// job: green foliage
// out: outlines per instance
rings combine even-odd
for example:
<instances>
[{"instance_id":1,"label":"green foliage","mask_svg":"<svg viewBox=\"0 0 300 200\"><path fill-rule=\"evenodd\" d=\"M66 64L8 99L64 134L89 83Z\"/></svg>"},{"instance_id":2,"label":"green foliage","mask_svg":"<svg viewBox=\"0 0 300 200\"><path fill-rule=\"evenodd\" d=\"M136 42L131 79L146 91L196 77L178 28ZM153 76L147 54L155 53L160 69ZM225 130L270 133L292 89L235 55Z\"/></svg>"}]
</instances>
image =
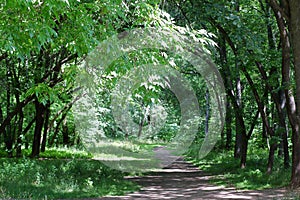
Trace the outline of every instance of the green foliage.
<instances>
[{"instance_id":1,"label":"green foliage","mask_svg":"<svg viewBox=\"0 0 300 200\"><path fill-rule=\"evenodd\" d=\"M212 152L205 158L201 160L192 160L193 162L206 172L213 175L210 181L215 184L230 187L235 187L239 189L259 190L261 189L286 187L289 183L290 177L290 173L291 169L283 169L281 162L278 160L275 165L272 174L267 174L267 170L266 165L268 156L266 151L259 150L255 150L249 153L248 158L247 166L244 170L240 168L240 160L233 158L233 152L229 151Z\"/></svg>"},{"instance_id":2,"label":"green foliage","mask_svg":"<svg viewBox=\"0 0 300 200\"><path fill-rule=\"evenodd\" d=\"M49 148L44 151L46 152L41 152L40 154L40 158L45 159L73 159L78 158L85 159L92 158L92 155L89 153L85 151L73 148ZM25 150L27 149L23 150L23 157L29 157L31 152L31 150ZM0 150L0 158L4 158L7 157L7 152L2 150L1 152Z\"/></svg>"},{"instance_id":3,"label":"green foliage","mask_svg":"<svg viewBox=\"0 0 300 200\"><path fill-rule=\"evenodd\" d=\"M254 81L253 86L257 91L266 109L271 126L276 128L277 120L276 107L270 94L289 88L294 88L294 83L281 85L280 66L281 62L279 34L275 19L268 4L262 1L234 0L227 1L221 0L204 1L192 0L188 1L128 0L49 0L45 1L23 0L3 0L0 4L0 78L0 124L7 117L12 119L0 133L0 142L11 148L18 145L22 147L25 142L31 144L34 132L34 123L26 133L22 132L36 116L32 101L23 107L13 117L8 116L24 100L34 96L45 106L49 106L50 113L47 120L53 124L42 129L48 129L47 141L53 140L56 145L80 145L80 133L75 131L74 113L70 109L73 99L79 97L73 92L79 90L74 83L78 73L87 74L82 77L88 79L87 72L80 69L81 62L90 51L103 40L117 33L135 28L157 27L165 31L172 30L190 36L191 41L206 47L220 67L220 71L229 77L232 92L237 93L236 83L241 80L242 86L242 113L247 131L258 108L250 86L241 70L243 66ZM85 162L70 160L74 158L87 159L93 155L72 149L48 149L39 156L50 160L1 160L0 174L2 198L21 198L46 199L58 197L84 197L108 194L108 189L114 194L119 190L126 191L126 182L118 182L121 178L115 171L111 171L101 165L89 160ZM133 51L116 59L96 81L84 80L92 89L96 88L95 110L91 110L92 115L96 116L94 121L85 125L97 127L91 132L104 132L107 137L114 139L128 139L126 134L116 123L112 114L111 103L111 95L121 78L132 78L128 74L131 70L145 64L158 64L167 65L181 72L190 83L197 96L201 109L203 120L206 107L205 96L206 88L204 82L189 63L172 53L156 49L144 49L137 51ZM246 169L239 169L239 161L229 157L231 151L212 154L207 158L199 162L206 171L223 175L213 179L215 183L235 186L244 189L258 189L285 186L289 177L289 170L281 170L282 160L276 158L273 174L268 176L265 171L267 152L261 148L282 141L281 135L285 130L281 128L275 129L275 136L267 139L262 138L262 123L259 119L255 125L249 145L256 149L250 153ZM130 115L138 125L145 117L145 110L158 104L163 106L167 115L166 122L160 130L145 138L158 142L171 140L177 133L180 126L180 106L175 96L156 80L141 82L127 99L130 105ZM135 136L130 136L128 143L122 146L124 150L135 152L151 149L157 145L152 143L146 144ZM204 123L202 123L195 141L191 147L189 155L196 157L200 145L204 137ZM225 36L226 63L222 63L219 50L221 38ZM260 72L256 67L256 62L260 62L268 77L266 81L262 81ZM0 157L7 157L7 152L0 150ZM266 84L274 88L266 94ZM30 150L23 150L24 157L29 156ZM55 173L64 177L60 180L54 178ZM89 176L88 173L99 175L102 179ZM23 141L16 145L18 135ZM26 180L24 186L18 182ZM143 131L149 122L143 124ZM63 161L51 159L68 159ZM116 146L121 144L116 140ZM6 149L11 152L15 149Z\"/></svg>"},{"instance_id":4,"label":"green foliage","mask_svg":"<svg viewBox=\"0 0 300 200\"><path fill-rule=\"evenodd\" d=\"M67 148L63 149L51 148L53 149L48 149L44 152L41 152L40 155L41 158L53 158L58 159L73 158L71 159L80 158L86 159L88 158L92 158L92 156L91 154L86 152L86 151L79 150L70 148L66 149Z\"/></svg>"},{"instance_id":5,"label":"green foliage","mask_svg":"<svg viewBox=\"0 0 300 200\"><path fill-rule=\"evenodd\" d=\"M80 198L97 197L105 195L120 195L138 189L136 185L123 179L124 174L110 169L98 161L88 160L41 160L19 159L2 159L0 161L0 198L9 199L37 199Z\"/></svg>"},{"instance_id":6,"label":"green foliage","mask_svg":"<svg viewBox=\"0 0 300 200\"><path fill-rule=\"evenodd\" d=\"M36 86L31 88L26 92L25 97L25 98L30 96L35 95L38 99L38 101L44 105L48 104L46 103L48 102L52 103L56 95L55 95L54 91L50 87L43 83L41 83Z\"/></svg>"}]
</instances>

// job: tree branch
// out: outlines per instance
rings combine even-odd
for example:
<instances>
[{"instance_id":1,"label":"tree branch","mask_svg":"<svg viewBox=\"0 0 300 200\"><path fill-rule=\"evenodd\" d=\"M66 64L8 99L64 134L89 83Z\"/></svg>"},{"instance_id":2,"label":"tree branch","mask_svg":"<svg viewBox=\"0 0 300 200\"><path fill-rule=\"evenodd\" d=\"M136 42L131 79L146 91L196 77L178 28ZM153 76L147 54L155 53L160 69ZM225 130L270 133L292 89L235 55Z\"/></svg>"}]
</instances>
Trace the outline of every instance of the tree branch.
<instances>
[{"instance_id":1,"label":"tree branch","mask_svg":"<svg viewBox=\"0 0 300 200\"><path fill-rule=\"evenodd\" d=\"M289 23L290 19L289 14L289 8L287 7L288 8L284 8L280 7L280 6L277 2L276 0L269 0L269 2L274 11L278 12L283 16L285 20ZM288 6L288 5L287 1L285 0L284 0L286 5Z\"/></svg>"},{"instance_id":2,"label":"tree branch","mask_svg":"<svg viewBox=\"0 0 300 200\"><path fill-rule=\"evenodd\" d=\"M212 18L210 16L209 20L213 26L215 26L224 37L227 42L231 48L235 56L237 55L237 50L233 42L224 28Z\"/></svg>"}]
</instances>

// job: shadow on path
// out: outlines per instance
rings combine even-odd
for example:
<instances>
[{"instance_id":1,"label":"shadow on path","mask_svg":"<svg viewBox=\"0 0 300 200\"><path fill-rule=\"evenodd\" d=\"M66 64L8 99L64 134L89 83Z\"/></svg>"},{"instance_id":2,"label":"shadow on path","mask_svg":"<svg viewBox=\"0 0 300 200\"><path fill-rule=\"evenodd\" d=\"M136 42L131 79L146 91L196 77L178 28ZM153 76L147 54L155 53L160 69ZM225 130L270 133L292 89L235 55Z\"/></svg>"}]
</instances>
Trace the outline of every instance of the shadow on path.
<instances>
[{"instance_id":1,"label":"shadow on path","mask_svg":"<svg viewBox=\"0 0 300 200\"><path fill-rule=\"evenodd\" d=\"M120 199L128 200L147 199L152 200L173 199L186 200L184 199L193 200L202 200L239 199L261 199L265 200L272 199L289 199L284 197L286 192L284 189L276 189L253 191L240 191L233 188L227 188L220 186L216 186L209 183L210 176L189 163L179 158L170 166L159 171L153 172L148 175L141 177L127 177L127 179L138 183L143 188L139 191L125 196L96 198L99 200L122 200Z\"/></svg>"}]
</instances>

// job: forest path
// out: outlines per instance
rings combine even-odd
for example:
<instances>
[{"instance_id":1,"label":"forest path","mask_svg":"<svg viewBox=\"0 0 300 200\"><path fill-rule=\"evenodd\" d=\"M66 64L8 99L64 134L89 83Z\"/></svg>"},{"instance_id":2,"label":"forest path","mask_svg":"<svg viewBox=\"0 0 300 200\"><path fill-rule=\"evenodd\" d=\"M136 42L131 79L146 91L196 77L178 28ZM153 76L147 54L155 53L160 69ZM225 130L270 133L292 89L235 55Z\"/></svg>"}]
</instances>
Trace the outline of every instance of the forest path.
<instances>
[{"instance_id":1,"label":"forest path","mask_svg":"<svg viewBox=\"0 0 300 200\"><path fill-rule=\"evenodd\" d=\"M88 199L91 200L146 200L154 200L173 199L184 200L203 200L244 199L249 199L256 200L261 199L265 200L272 199L291 199L286 196L288 192L284 189L255 190L240 190L230 187L217 186L210 183L209 180L212 176L200 170L197 167L186 161L184 161L182 157L178 157L172 164L158 171L152 172L147 175L139 177L126 177L127 180L133 181L142 186L141 190L124 196L115 196L98 198ZM157 155L163 160L168 160L170 155L170 154L162 148Z\"/></svg>"}]
</instances>

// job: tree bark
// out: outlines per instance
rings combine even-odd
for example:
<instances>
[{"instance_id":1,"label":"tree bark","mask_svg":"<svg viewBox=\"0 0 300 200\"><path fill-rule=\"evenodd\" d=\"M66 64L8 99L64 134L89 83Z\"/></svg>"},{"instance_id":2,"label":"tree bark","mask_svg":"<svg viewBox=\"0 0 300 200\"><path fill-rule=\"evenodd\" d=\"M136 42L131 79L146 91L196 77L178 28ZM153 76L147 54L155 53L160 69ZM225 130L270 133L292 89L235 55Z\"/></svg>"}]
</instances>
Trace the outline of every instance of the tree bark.
<instances>
[{"instance_id":1,"label":"tree bark","mask_svg":"<svg viewBox=\"0 0 300 200\"><path fill-rule=\"evenodd\" d=\"M38 103L38 99L36 97L35 102L36 118L36 122L35 126L33 142L32 146L32 150L31 157L39 157L41 144L41 137L44 121L45 106L39 102Z\"/></svg>"},{"instance_id":2,"label":"tree bark","mask_svg":"<svg viewBox=\"0 0 300 200\"><path fill-rule=\"evenodd\" d=\"M231 81L232 76L230 74L230 70L226 64L224 65L224 69L221 73L223 77L225 85L229 87L225 90L230 99L232 103L234 109L236 125L236 137L234 155L235 158L241 158L241 166L243 169L246 165L247 149L243 149L248 147L248 141L249 137L247 136L245 124L243 117L243 111L241 99L241 95L242 91L241 82L239 75L238 52L233 42L224 28L213 19L211 17L210 20L211 24L217 28L223 39L223 42L226 41L235 55L235 65L236 69L235 69L237 73L235 77L236 81L235 87L236 91L234 91L233 86L232 79ZM222 62L222 56L225 57L223 52L220 56Z\"/></svg>"},{"instance_id":3,"label":"tree bark","mask_svg":"<svg viewBox=\"0 0 300 200\"><path fill-rule=\"evenodd\" d=\"M76 96L72 101L65 105L63 109L60 110L55 114L50 122L49 124L48 122L47 133L49 133L51 129L54 125L54 123L57 119L62 113L67 112L72 108L73 104L77 102L79 99L85 95L87 94L81 94L77 96Z\"/></svg>"},{"instance_id":4,"label":"tree bark","mask_svg":"<svg viewBox=\"0 0 300 200\"><path fill-rule=\"evenodd\" d=\"M275 106L279 106L279 108L277 108L278 114L278 118L280 131L280 135L282 140L282 145L284 156L284 168L289 168L290 164L289 150L288 147L288 127L286 123L286 113L284 112L285 104L285 98L284 91L282 90L280 90L278 94L278 96L280 104Z\"/></svg>"},{"instance_id":5,"label":"tree bark","mask_svg":"<svg viewBox=\"0 0 300 200\"><path fill-rule=\"evenodd\" d=\"M300 187L300 135L299 131L300 119L300 42L299 38L300 30L300 23L299 19L300 11L300 2L297 0L283 1L281 7L278 5L277 1L273 0L269 0L275 15L280 32L280 36L282 43L282 70L283 84L286 98L287 102L287 112L289 120L292 130L292 164L291 185L294 189ZM290 73L290 66L291 58L290 53L291 47L293 53L296 88L295 95L296 93L296 98L294 98L294 92L290 86L291 82ZM289 33L286 26L286 22L288 22L291 39L289 39Z\"/></svg>"},{"instance_id":6,"label":"tree bark","mask_svg":"<svg viewBox=\"0 0 300 200\"><path fill-rule=\"evenodd\" d=\"M242 134L242 143L241 148L242 146L241 151L241 161L240 166L242 169L246 167L247 156L248 144L248 139L246 135L244 134Z\"/></svg>"},{"instance_id":7,"label":"tree bark","mask_svg":"<svg viewBox=\"0 0 300 200\"><path fill-rule=\"evenodd\" d=\"M46 146L47 136L48 132L48 128L50 113L50 103L48 103L45 108L45 119L43 133L41 148L41 152L45 152Z\"/></svg>"},{"instance_id":8,"label":"tree bark","mask_svg":"<svg viewBox=\"0 0 300 200\"><path fill-rule=\"evenodd\" d=\"M61 116L61 118L58 122L55 129L52 139L49 141L49 145L50 147L53 146L55 140L59 132L59 128L62 122L63 122L67 115L69 110L71 107Z\"/></svg>"},{"instance_id":9,"label":"tree bark","mask_svg":"<svg viewBox=\"0 0 300 200\"><path fill-rule=\"evenodd\" d=\"M7 113L9 113L11 108L11 89L12 87L10 83L12 80L11 68L10 64L8 60L6 60L6 65L7 69L6 74L6 80L7 84L6 93L6 109ZM7 154L8 152L8 157L12 157L13 155L13 133L11 123L10 121L7 125L6 130L4 127L4 138Z\"/></svg>"},{"instance_id":10,"label":"tree bark","mask_svg":"<svg viewBox=\"0 0 300 200\"><path fill-rule=\"evenodd\" d=\"M284 110L285 108L285 97L284 92L281 88L276 96L274 93L273 88L270 88L270 86L267 86L276 105L277 112L279 125L282 140L281 144L284 154L284 167L287 168L289 167L289 159L288 142L287 137L288 139L288 127L286 124L286 114ZM271 8L269 3L268 0L264 0L266 1L266 7L262 9L265 13L266 17L266 23L268 35L269 49L272 50L276 50L276 45L272 27L270 21L271 16L270 9ZM270 72L270 76L275 75L279 74L278 73L277 67L273 66ZM282 1L283 5L285 9L289 6L285 3L287 2ZM276 88L280 87L280 83L276 83L275 89ZM262 1L260 0L261 4L262 6Z\"/></svg>"},{"instance_id":11,"label":"tree bark","mask_svg":"<svg viewBox=\"0 0 300 200\"><path fill-rule=\"evenodd\" d=\"M231 127L232 123L232 110L230 106L230 104L231 103L227 102L226 111L226 120L225 118L226 124L226 142L225 146L228 151L231 147L232 137L232 131Z\"/></svg>"},{"instance_id":12,"label":"tree bark","mask_svg":"<svg viewBox=\"0 0 300 200\"><path fill-rule=\"evenodd\" d=\"M292 131L293 129L292 141L293 145L292 150L292 168L291 183L292 187L296 188L300 187L300 134L299 130L300 120L300 42L299 38L300 32L300 18L299 20L300 12L300 0L291 0L289 1L285 1L286 4L290 3L290 8L286 5L284 6L290 9L290 23L291 41L291 45L293 53L294 63L293 61L294 66L295 76L296 87L295 107L297 109L289 109L295 116L291 119L293 120Z\"/></svg>"},{"instance_id":13,"label":"tree bark","mask_svg":"<svg viewBox=\"0 0 300 200\"><path fill-rule=\"evenodd\" d=\"M207 88L205 97L206 103L206 107L205 122L205 135L207 135L209 130L209 124L210 110L209 97L210 99L209 95L209 91Z\"/></svg>"},{"instance_id":14,"label":"tree bark","mask_svg":"<svg viewBox=\"0 0 300 200\"><path fill-rule=\"evenodd\" d=\"M67 118L65 118L62 125L63 142L63 145L65 145L69 146L70 144L69 129L68 130Z\"/></svg>"},{"instance_id":15,"label":"tree bark","mask_svg":"<svg viewBox=\"0 0 300 200\"><path fill-rule=\"evenodd\" d=\"M228 100L227 103L226 107L225 126L226 142L225 146L228 151L231 147L232 139L232 117L233 119L232 113L231 104ZM223 68L225 68L227 65L227 58L226 41L224 37L221 32L219 39L219 45L218 43L219 49L220 63ZM229 92L231 88L229 82L231 80L227 80L229 76L230 77L229 73L231 72L224 70L227 72L223 72L223 78L225 86L225 88L229 88L227 91L227 97Z\"/></svg>"},{"instance_id":16,"label":"tree bark","mask_svg":"<svg viewBox=\"0 0 300 200\"><path fill-rule=\"evenodd\" d=\"M22 155L22 132L24 117L23 111L21 108L19 115L18 127L17 140L16 156L17 157L21 157Z\"/></svg>"},{"instance_id":17,"label":"tree bark","mask_svg":"<svg viewBox=\"0 0 300 200\"><path fill-rule=\"evenodd\" d=\"M253 80L251 79L250 75L247 70L243 67L242 69L250 86L253 93L258 106L258 109L261 115L263 123L266 129L267 133L270 137L271 139L271 147L269 152L268 167L268 173L271 173L272 171L274 160L274 154L277 147L277 142L276 140L272 140L273 139L275 135L274 128L270 126L267 115L266 115L263 102L259 96L258 92L255 87L254 84Z\"/></svg>"}]
</instances>

